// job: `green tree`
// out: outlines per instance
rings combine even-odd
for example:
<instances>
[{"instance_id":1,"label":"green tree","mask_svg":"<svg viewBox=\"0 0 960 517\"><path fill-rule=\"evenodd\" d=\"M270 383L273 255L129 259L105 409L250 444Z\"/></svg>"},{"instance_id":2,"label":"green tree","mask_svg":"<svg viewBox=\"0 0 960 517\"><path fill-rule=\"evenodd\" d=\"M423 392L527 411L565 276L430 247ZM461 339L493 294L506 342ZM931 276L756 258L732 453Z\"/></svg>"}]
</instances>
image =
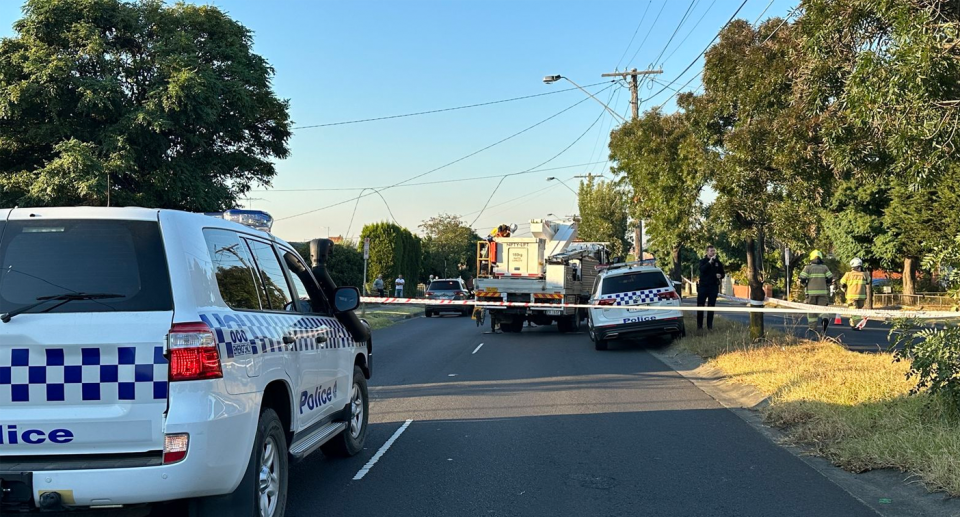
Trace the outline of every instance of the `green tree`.
<instances>
[{"instance_id":1,"label":"green tree","mask_svg":"<svg viewBox=\"0 0 960 517\"><path fill-rule=\"evenodd\" d=\"M579 238L589 242L609 242L611 257L624 257L629 248L630 242L628 238L629 224L629 216L626 195L614 182L604 181L595 182L592 176L586 181L580 182L578 200L580 219L578 233Z\"/></svg>"},{"instance_id":2,"label":"green tree","mask_svg":"<svg viewBox=\"0 0 960 517\"><path fill-rule=\"evenodd\" d=\"M424 221L420 226L425 236L422 243L424 258L423 275L431 274L444 278L466 275L470 279L476 275L476 244L481 238L459 216L448 214L440 214Z\"/></svg>"},{"instance_id":3,"label":"green tree","mask_svg":"<svg viewBox=\"0 0 960 517\"><path fill-rule=\"evenodd\" d=\"M835 171L846 172L865 162L882 163L885 177L899 176L912 183L934 179L956 163L958 155L957 136L960 123L960 5L957 1L867 0L803 0L803 14L796 24L801 44L797 62L801 64L795 91L797 99L810 119L820 121L822 155Z\"/></svg>"},{"instance_id":4,"label":"green tree","mask_svg":"<svg viewBox=\"0 0 960 517\"><path fill-rule=\"evenodd\" d=\"M734 21L721 32L719 42L706 53L703 80L705 89L703 95L682 94L678 102L690 113L694 133L700 140L717 197L711 208L712 223L729 229L731 239L743 243L751 300L764 300L763 281L760 260L768 235L775 233L795 249L803 249L798 241L812 241L818 230L820 207L826 198L829 177L811 152L812 123L793 105L792 79L796 71L795 55L797 46L792 26L777 19L771 19L755 28L743 20ZM755 339L763 335L763 315L751 313L751 334Z\"/></svg>"},{"instance_id":5,"label":"green tree","mask_svg":"<svg viewBox=\"0 0 960 517\"><path fill-rule=\"evenodd\" d=\"M358 250L356 244L351 242L347 242L333 246L327 265L328 272L337 286L351 286L360 288L363 283L363 259L362 252ZM310 261L309 242L290 243L304 259Z\"/></svg>"},{"instance_id":6,"label":"green tree","mask_svg":"<svg viewBox=\"0 0 960 517\"><path fill-rule=\"evenodd\" d=\"M682 273L682 251L698 230L702 208L699 197L707 179L705 154L702 142L694 138L686 111L664 116L657 108L645 113L641 118L622 125L611 134L610 157L614 162L613 172L622 176L632 189L634 204L634 216L646 221L645 230L655 254L669 254L671 266L671 278L679 280Z\"/></svg>"},{"instance_id":7,"label":"green tree","mask_svg":"<svg viewBox=\"0 0 960 517\"><path fill-rule=\"evenodd\" d=\"M210 212L234 207L254 183L268 185L276 172L272 159L289 156L287 142L291 134L287 102L276 97L270 85L274 70L262 57L252 52L252 32L214 6L179 3L168 7L160 0L27 0L23 17L14 24L16 36L0 40L0 205L105 205L109 196L112 204L151 206Z\"/></svg>"},{"instance_id":8,"label":"green tree","mask_svg":"<svg viewBox=\"0 0 960 517\"><path fill-rule=\"evenodd\" d=\"M404 291L409 294L414 292L415 282L419 279L422 268L422 242L420 238L401 226L386 222L365 225L361 233L360 243L366 238L370 238L370 257L368 263L368 280L372 280L378 275L383 275L384 282L388 289L392 289L394 280L402 274L408 283Z\"/></svg>"}]
</instances>

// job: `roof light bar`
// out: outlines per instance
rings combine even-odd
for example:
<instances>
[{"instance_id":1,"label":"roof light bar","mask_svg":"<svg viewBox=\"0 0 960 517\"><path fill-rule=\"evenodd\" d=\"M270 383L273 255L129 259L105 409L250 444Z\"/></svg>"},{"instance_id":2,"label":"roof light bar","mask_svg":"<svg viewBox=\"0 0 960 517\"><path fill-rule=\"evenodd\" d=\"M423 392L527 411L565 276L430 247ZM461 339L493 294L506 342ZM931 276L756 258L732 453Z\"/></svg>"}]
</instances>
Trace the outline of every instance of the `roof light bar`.
<instances>
[{"instance_id":1,"label":"roof light bar","mask_svg":"<svg viewBox=\"0 0 960 517\"><path fill-rule=\"evenodd\" d=\"M232 221L261 231L270 232L272 227L273 219L268 213L258 210L232 209L222 212L214 212L204 213L206 215Z\"/></svg>"}]
</instances>

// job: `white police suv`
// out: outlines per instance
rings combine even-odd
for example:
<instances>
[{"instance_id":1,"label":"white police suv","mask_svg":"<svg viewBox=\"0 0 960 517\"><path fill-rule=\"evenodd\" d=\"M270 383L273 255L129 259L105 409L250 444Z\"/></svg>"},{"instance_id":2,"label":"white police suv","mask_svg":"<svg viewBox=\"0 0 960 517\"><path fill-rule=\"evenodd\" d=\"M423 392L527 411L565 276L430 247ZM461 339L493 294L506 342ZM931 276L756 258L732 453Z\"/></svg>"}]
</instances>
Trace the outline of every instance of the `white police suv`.
<instances>
[{"instance_id":1,"label":"white police suv","mask_svg":"<svg viewBox=\"0 0 960 517\"><path fill-rule=\"evenodd\" d=\"M234 220L269 229L270 217L260 212L230 211L215 217L176 211L138 208L21 208L0 210L0 492L0 513L124 506L183 499L192 515L283 516L287 496L288 463L321 449L328 455L352 455L363 449L368 419L367 379L372 371L370 330L353 313L360 299L356 288L335 286L324 268L330 241L311 241L312 268L285 241Z\"/></svg>"},{"instance_id":2,"label":"white police suv","mask_svg":"<svg viewBox=\"0 0 960 517\"><path fill-rule=\"evenodd\" d=\"M685 335L685 329L681 311L670 308L680 306L680 297L674 285L659 268L638 263L623 263L610 266L603 270L596 279L590 302L596 306L589 309L588 330L597 350L607 350L609 340L628 337L639 337L653 335L666 335L677 337ZM656 309L640 309L639 306L656 307Z\"/></svg>"}]
</instances>

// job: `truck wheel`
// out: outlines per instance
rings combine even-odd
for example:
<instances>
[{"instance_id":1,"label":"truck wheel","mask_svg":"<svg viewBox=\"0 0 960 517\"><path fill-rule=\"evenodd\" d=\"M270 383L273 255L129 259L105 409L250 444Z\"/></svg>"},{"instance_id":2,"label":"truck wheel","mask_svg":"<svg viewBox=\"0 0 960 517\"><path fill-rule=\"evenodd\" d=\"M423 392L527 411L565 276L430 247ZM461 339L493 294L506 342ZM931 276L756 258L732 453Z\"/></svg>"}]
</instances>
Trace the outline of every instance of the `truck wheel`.
<instances>
[{"instance_id":1,"label":"truck wheel","mask_svg":"<svg viewBox=\"0 0 960 517\"><path fill-rule=\"evenodd\" d=\"M355 365L353 375L353 383L350 394L350 417L346 429L321 447L324 454L329 457L346 457L355 455L360 452L363 448L367 431L369 408L368 392L366 379L361 369Z\"/></svg>"},{"instance_id":2,"label":"truck wheel","mask_svg":"<svg viewBox=\"0 0 960 517\"><path fill-rule=\"evenodd\" d=\"M508 323L501 323L500 326L503 332L515 333L519 333L522 331L524 320L515 320Z\"/></svg>"},{"instance_id":3,"label":"truck wheel","mask_svg":"<svg viewBox=\"0 0 960 517\"><path fill-rule=\"evenodd\" d=\"M191 500L188 507L188 515L192 517L211 517L215 516L234 517L283 517L287 499L288 477L288 451L283 425L273 408L264 408L261 412L250 460L245 473L234 493L218 496L203 497Z\"/></svg>"},{"instance_id":4,"label":"truck wheel","mask_svg":"<svg viewBox=\"0 0 960 517\"><path fill-rule=\"evenodd\" d=\"M559 331L563 333L568 333L577 332L579 329L579 315L576 314L572 316L568 316L558 319L557 323Z\"/></svg>"}]
</instances>

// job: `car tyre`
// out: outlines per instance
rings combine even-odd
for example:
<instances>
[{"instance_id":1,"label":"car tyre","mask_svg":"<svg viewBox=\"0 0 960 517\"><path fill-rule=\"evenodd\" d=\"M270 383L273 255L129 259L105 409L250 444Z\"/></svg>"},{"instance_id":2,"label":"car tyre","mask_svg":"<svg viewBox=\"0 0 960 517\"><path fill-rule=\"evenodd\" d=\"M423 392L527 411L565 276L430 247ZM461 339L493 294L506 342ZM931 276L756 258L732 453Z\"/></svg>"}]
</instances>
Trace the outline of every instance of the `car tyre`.
<instances>
[{"instance_id":1,"label":"car tyre","mask_svg":"<svg viewBox=\"0 0 960 517\"><path fill-rule=\"evenodd\" d=\"M595 345L595 350L600 351L604 351L608 349L608 344L607 340L601 339L599 338L592 325L592 322L588 322L588 334L591 339Z\"/></svg>"},{"instance_id":2,"label":"car tyre","mask_svg":"<svg viewBox=\"0 0 960 517\"><path fill-rule=\"evenodd\" d=\"M608 341L604 339L600 339L595 337L593 340L595 345L595 350L600 351L606 351L608 348Z\"/></svg>"},{"instance_id":3,"label":"car tyre","mask_svg":"<svg viewBox=\"0 0 960 517\"><path fill-rule=\"evenodd\" d=\"M350 393L350 416L345 429L340 433L321 447L322 452L329 457L347 457L355 455L363 450L368 425L369 405L367 382L361 369L355 365L353 375L353 383Z\"/></svg>"},{"instance_id":4,"label":"car tyre","mask_svg":"<svg viewBox=\"0 0 960 517\"><path fill-rule=\"evenodd\" d=\"M433 314L431 311L427 310L425 310L424 314L426 318L430 318L434 315Z\"/></svg>"},{"instance_id":5,"label":"car tyre","mask_svg":"<svg viewBox=\"0 0 960 517\"><path fill-rule=\"evenodd\" d=\"M238 486L233 493L223 495L198 498L189 501L187 514L192 517L245 517L249 516L264 517L283 517L287 500L289 456L284 428L276 412L270 407L261 410L253 447L246 471Z\"/></svg>"}]
</instances>

